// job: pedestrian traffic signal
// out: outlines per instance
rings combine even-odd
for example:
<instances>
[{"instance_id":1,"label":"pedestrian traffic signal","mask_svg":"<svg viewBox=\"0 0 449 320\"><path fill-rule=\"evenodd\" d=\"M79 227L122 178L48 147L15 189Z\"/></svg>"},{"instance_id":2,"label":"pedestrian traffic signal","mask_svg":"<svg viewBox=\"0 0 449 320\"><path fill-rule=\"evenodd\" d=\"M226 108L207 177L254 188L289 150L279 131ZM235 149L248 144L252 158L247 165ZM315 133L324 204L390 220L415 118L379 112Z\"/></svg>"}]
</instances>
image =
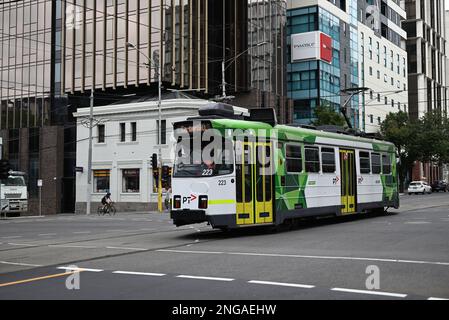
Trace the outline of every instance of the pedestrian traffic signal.
<instances>
[{"instance_id":1,"label":"pedestrian traffic signal","mask_svg":"<svg viewBox=\"0 0 449 320\"><path fill-rule=\"evenodd\" d=\"M156 170L158 167L158 162L157 155L155 152L151 157L151 163L153 170Z\"/></svg>"},{"instance_id":2,"label":"pedestrian traffic signal","mask_svg":"<svg viewBox=\"0 0 449 320\"><path fill-rule=\"evenodd\" d=\"M7 179L9 176L9 172L11 169L10 164L8 160L0 160L0 179Z\"/></svg>"}]
</instances>

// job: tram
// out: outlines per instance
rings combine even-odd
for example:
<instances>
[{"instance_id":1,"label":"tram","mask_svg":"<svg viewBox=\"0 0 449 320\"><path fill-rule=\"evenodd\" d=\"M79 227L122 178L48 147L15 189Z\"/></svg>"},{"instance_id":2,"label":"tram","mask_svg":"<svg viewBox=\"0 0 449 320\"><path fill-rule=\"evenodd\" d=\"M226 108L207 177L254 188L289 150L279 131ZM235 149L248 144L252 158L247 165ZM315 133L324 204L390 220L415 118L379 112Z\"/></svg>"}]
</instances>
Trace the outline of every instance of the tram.
<instances>
[{"instance_id":1,"label":"tram","mask_svg":"<svg viewBox=\"0 0 449 320\"><path fill-rule=\"evenodd\" d=\"M309 127L278 125L274 109L253 109L245 113L225 104L213 103L199 110L199 116L174 124L175 137L177 141L172 183L172 201L171 218L176 226L207 222L214 228L231 229L244 227L288 224L297 219L318 216L343 216L384 210L388 208L399 208L399 200L396 149L392 143L350 134L331 128L320 129ZM205 160L208 154L212 159ZM212 143L216 148L209 148Z\"/></svg>"}]
</instances>

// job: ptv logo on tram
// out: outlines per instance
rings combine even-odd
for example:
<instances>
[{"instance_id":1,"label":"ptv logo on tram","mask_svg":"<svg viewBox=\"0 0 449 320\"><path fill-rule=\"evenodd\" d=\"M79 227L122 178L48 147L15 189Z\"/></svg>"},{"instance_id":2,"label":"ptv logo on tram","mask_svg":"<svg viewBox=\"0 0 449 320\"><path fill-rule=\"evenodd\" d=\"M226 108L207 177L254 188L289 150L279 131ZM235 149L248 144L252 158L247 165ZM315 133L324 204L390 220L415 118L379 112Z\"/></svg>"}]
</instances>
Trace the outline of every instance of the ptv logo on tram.
<instances>
[{"instance_id":1,"label":"ptv logo on tram","mask_svg":"<svg viewBox=\"0 0 449 320\"><path fill-rule=\"evenodd\" d=\"M182 202L183 204L187 203L189 204L197 199L197 196L192 194L188 197L183 197L183 202Z\"/></svg>"}]
</instances>

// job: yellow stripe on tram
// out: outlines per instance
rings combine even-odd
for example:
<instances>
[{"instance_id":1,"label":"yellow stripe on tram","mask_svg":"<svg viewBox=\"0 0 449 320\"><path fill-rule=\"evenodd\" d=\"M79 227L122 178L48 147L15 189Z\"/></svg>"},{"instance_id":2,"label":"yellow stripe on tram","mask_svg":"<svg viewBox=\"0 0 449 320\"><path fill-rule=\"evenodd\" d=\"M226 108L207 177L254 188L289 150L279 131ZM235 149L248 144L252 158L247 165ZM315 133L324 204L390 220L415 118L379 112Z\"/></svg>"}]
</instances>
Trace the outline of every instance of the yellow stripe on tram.
<instances>
[{"instance_id":1,"label":"yellow stripe on tram","mask_svg":"<svg viewBox=\"0 0 449 320\"><path fill-rule=\"evenodd\" d=\"M221 205L230 204L234 204L237 202L234 200L209 200L209 205Z\"/></svg>"}]
</instances>

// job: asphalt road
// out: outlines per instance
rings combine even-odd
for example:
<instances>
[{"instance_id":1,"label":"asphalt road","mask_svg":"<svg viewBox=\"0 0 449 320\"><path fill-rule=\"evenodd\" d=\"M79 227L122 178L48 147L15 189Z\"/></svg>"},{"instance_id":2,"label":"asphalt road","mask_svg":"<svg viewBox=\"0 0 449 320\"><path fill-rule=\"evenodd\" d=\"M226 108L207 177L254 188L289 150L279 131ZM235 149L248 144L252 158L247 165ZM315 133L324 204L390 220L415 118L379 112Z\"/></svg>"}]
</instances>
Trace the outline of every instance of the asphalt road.
<instances>
[{"instance_id":1,"label":"asphalt road","mask_svg":"<svg viewBox=\"0 0 449 320\"><path fill-rule=\"evenodd\" d=\"M449 194L403 196L400 211L390 210L390 214L357 216L304 222L293 229L276 232L262 228L245 229L227 233L213 230L205 224L175 228L166 214L121 214L114 217L82 216L69 215L50 217L0 220L0 299L228 299L232 300L253 299L430 299L436 298L449 299ZM379 287L373 290L365 284L374 278L367 269L377 275ZM76 286L79 282L79 290L67 290L66 283Z\"/></svg>"}]
</instances>

